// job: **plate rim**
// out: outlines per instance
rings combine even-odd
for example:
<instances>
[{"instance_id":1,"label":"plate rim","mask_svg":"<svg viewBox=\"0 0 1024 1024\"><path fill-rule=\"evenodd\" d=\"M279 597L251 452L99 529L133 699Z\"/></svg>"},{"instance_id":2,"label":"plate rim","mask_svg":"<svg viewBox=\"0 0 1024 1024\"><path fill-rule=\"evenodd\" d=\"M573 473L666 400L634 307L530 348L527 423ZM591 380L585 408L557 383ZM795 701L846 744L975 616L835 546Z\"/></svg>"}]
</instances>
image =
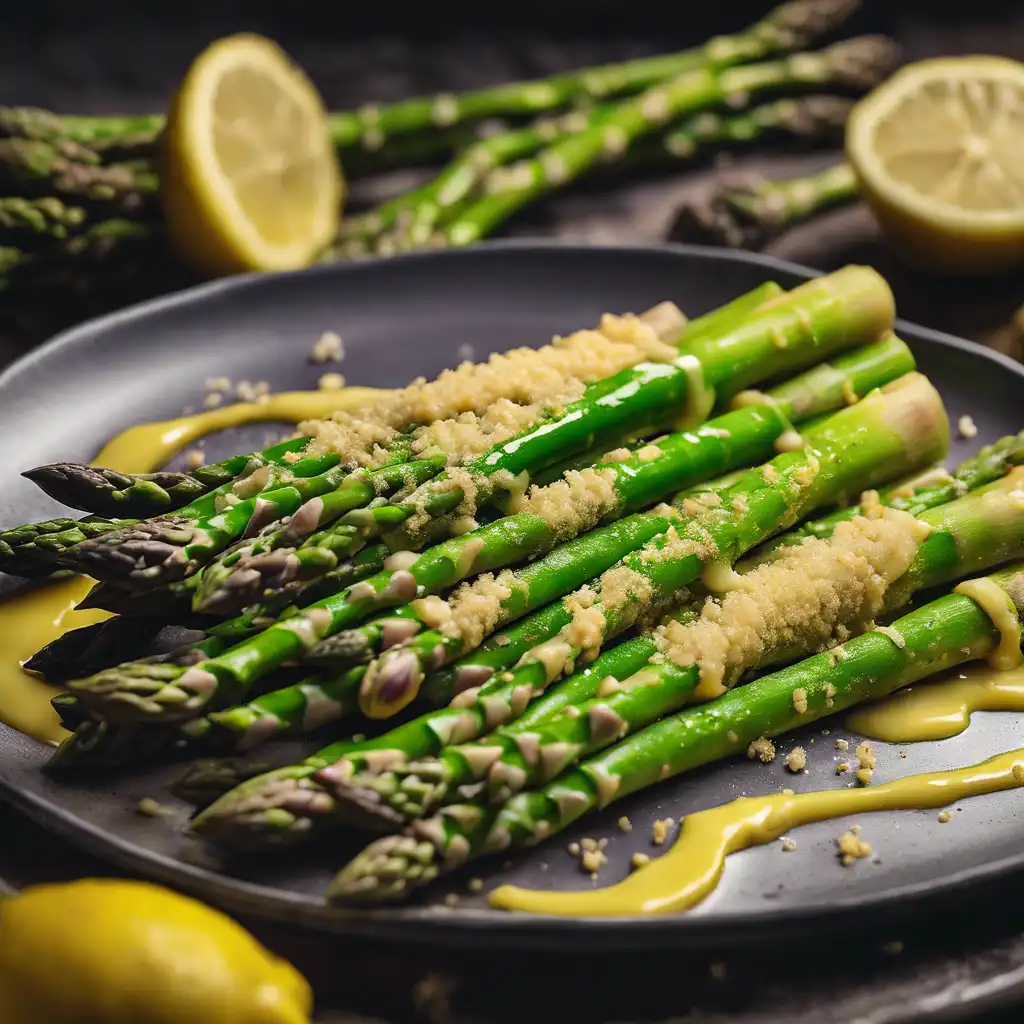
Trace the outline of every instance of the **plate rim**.
<instances>
[{"instance_id":1,"label":"plate rim","mask_svg":"<svg viewBox=\"0 0 1024 1024\"><path fill-rule=\"evenodd\" d=\"M506 914L488 909L431 907L333 908L302 894L237 878L160 852L146 850L34 792L23 791L0 773L0 797L47 829L116 866L193 893L234 912L286 924L299 924L322 932L423 942L439 940L446 945L479 944L483 932L489 945L563 946L567 935L587 947L673 945L722 940L733 946L756 944L766 922L774 940L812 920L827 924L850 922L867 910L877 920L919 910L923 904L1024 869L1024 851L957 871L937 881L903 883L881 893L837 897L824 904L778 908L768 912L726 911L709 918L691 914L561 918L537 914ZM271 274L246 274L203 283L89 320L61 332L11 363L0 375L0 390L42 361L105 332L233 293L261 287L279 279L298 277L315 278L374 272L379 266L471 258L484 259L512 250L536 254L600 252L626 260L656 255L755 266L769 275L774 272L809 279L823 274L820 270L763 254L698 245L593 245L558 239L504 239L464 249L409 253ZM1024 382L1024 366L1002 353L948 333L897 318L895 331L912 343L918 341L987 359ZM8 735L21 735L0 723L0 748Z\"/></svg>"}]
</instances>

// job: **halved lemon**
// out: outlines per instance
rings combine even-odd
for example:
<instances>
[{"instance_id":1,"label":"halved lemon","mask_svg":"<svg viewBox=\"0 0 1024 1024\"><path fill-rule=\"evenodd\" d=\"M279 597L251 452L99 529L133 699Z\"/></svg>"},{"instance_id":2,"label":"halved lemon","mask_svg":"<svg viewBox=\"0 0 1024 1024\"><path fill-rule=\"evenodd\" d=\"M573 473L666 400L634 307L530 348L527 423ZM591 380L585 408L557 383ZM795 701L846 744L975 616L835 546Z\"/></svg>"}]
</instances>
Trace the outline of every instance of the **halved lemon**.
<instances>
[{"instance_id":1,"label":"halved lemon","mask_svg":"<svg viewBox=\"0 0 1024 1024\"><path fill-rule=\"evenodd\" d=\"M305 74L270 40L254 35L236 35L216 41L193 62L173 101L164 134L162 194L168 233L181 258L200 273L213 276L253 270L288 270L308 265L335 234L343 192L343 180L330 136L323 101Z\"/></svg>"},{"instance_id":2,"label":"halved lemon","mask_svg":"<svg viewBox=\"0 0 1024 1024\"><path fill-rule=\"evenodd\" d=\"M862 191L895 246L913 262L939 272L988 273L1024 264L1024 64L987 55L927 60L906 66L857 105L847 125L846 148Z\"/></svg>"}]
</instances>

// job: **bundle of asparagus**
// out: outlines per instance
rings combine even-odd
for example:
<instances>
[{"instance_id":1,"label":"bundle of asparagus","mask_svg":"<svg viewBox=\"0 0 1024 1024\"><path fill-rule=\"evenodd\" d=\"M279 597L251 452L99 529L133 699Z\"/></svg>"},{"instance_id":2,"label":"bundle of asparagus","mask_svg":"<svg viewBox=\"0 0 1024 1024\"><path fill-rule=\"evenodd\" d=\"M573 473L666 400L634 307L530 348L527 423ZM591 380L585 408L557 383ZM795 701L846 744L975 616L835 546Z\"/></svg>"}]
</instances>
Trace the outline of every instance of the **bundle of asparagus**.
<instances>
[{"instance_id":1,"label":"bundle of asparagus","mask_svg":"<svg viewBox=\"0 0 1024 1024\"><path fill-rule=\"evenodd\" d=\"M516 211L591 171L647 163L691 161L710 149L764 143L777 136L829 143L841 135L854 96L870 89L891 71L897 56L890 40L872 37L851 40L817 52L793 53L813 46L844 23L858 6L857 0L789 0L740 33L714 38L696 49L572 72L545 79L412 99L329 115L329 129L349 175L452 158L432 181L341 221L336 241L321 255L324 260L473 243L497 231ZM0 257L0 283L16 287L28 303L53 286L70 287L93 305L136 297L147 289L184 283L188 272L176 266L165 241L158 201L160 116L100 117L66 116L29 108L0 108ZM495 117L510 121L494 130Z\"/></svg>"},{"instance_id":2,"label":"bundle of asparagus","mask_svg":"<svg viewBox=\"0 0 1024 1024\"><path fill-rule=\"evenodd\" d=\"M666 302L639 316L615 316L539 350L519 349L389 394L376 408L303 424L296 440L186 473L126 474L64 462L25 475L87 516L24 526L0 534L0 569L34 575L75 568L100 580L87 602L121 611L116 618L64 635L27 664L68 691L53 702L72 734L49 766L58 775L134 766L154 757L203 757L180 787L203 803L192 829L229 852L308 842L337 826L406 831L376 841L339 875L330 897L345 902L396 899L476 855L538 841L589 811L665 777L924 674L951 659L980 656L995 642L994 612L979 590L944 599L871 634L876 618L898 614L919 592L1024 556L1024 510L1020 503L1024 434L998 441L951 473L934 469L949 445L943 403L892 330L894 311L888 286L872 269L851 267L785 292L772 282L694 321ZM282 735L329 731L331 743L299 764L276 768L232 756ZM792 662L840 641L846 654L824 675L820 656L746 684L750 672ZM352 735L366 719L387 720L415 701L423 713L367 740ZM171 653L147 655L151 640L169 622L188 629ZM1013 596L1020 592L1016 570L991 578Z\"/></svg>"}]
</instances>

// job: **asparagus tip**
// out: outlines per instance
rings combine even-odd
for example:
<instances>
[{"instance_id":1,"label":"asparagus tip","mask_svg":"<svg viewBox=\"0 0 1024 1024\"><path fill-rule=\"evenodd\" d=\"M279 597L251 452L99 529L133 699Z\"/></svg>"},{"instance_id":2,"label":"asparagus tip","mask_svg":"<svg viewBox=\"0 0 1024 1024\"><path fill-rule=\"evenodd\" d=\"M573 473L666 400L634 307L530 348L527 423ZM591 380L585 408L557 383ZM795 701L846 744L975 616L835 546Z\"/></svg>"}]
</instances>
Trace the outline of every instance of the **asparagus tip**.
<instances>
[{"instance_id":1,"label":"asparagus tip","mask_svg":"<svg viewBox=\"0 0 1024 1024\"><path fill-rule=\"evenodd\" d=\"M386 652L370 665L361 683L359 698L360 709L368 717L374 719L385 719L393 716L406 707L417 695L424 678L424 672L420 659L413 651L402 648L395 648Z\"/></svg>"},{"instance_id":2,"label":"asparagus tip","mask_svg":"<svg viewBox=\"0 0 1024 1024\"><path fill-rule=\"evenodd\" d=\"M336 875L328 889L327 898L329 902L343 904L382 903L399 901L407 896L411 890L430 883L439 876L441 869L435 844L404 835L385 836L371 843Z\"/></svg>"}]
</instances>

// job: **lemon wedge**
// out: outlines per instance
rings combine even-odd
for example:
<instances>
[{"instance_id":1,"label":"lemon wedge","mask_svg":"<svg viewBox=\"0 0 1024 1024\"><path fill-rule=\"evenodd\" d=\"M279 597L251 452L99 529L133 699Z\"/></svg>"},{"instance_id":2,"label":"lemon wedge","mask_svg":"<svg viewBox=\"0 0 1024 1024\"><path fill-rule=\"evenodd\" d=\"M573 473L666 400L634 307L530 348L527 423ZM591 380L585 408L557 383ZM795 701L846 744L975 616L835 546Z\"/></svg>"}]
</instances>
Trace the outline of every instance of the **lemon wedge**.
<instances>
[{"instance_id":1,"label":"lemon wedge","mask_svg":"<svg viewBox=\"0 0 1024 1024\"><path fill-rule=\"evenodd\" d=\"M343 192L343 181L329 132L324 105L313 84L274 42L256 35L230 35L212 44L192 64L173 101L164 133L162 195L169 238L183 261L202 274L212 276L255 270L288 270L308 265L335 234Z\"/></svg>"},{"instance_id":2,"label":"lemon wedge","mask_svg":"<svg viewBox=\"0 0 1024 1024\"><path fill-rule=\"evenodd\" d=\"M896 247L912 262L937 272L985 274L1024 264L1024 64L996 57L970 56L927 60L906 66L857 105L847 125L846 150L863 194Z\"/></svg>"}]
</instances>

